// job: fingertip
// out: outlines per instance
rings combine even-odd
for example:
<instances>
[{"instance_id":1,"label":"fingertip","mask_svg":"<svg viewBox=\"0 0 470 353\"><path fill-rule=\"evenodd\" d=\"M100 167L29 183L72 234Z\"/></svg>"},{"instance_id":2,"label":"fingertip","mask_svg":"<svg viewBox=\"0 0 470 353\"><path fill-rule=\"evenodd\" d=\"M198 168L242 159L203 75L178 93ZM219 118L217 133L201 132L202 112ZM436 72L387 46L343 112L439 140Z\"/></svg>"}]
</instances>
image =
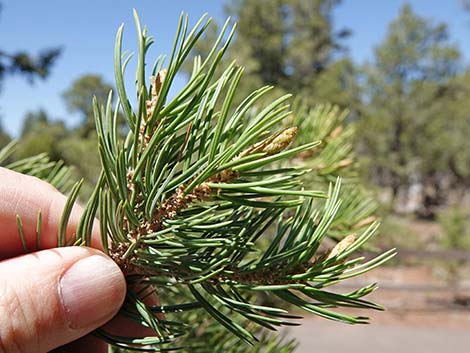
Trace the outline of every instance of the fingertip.
<instances>
[{"instance_id":1,"label":"fingertip","mask_svg":"<svg viewBox=\"0 0 470 353\"><path fill-rule=\"evenodd\" d=\"M65 271L60 280L59 289L62 307L71 328L78 329L94 327L98 327L111 319L117 313L125 298L126 286L124 275L116 264L110 258L100 254L96 254L82 259L76 262L69 268Z\"/></svg>"},{"instance_id":2,"label":"fingertip","mask_svg":"<svg viewBox=\"0 0 470 353\"><path fill-rule=\"evenodd\" d=\"M87 334L109 321L118 311L125 297L126 285L124 276L117 265L107 256L95 249L84 247L68 247L41 251L0 262L0 306L2 310L0 317L0 332L1 342L6 351L25 351L46 352L63 345Z\"/></svg>"}]
</instances>

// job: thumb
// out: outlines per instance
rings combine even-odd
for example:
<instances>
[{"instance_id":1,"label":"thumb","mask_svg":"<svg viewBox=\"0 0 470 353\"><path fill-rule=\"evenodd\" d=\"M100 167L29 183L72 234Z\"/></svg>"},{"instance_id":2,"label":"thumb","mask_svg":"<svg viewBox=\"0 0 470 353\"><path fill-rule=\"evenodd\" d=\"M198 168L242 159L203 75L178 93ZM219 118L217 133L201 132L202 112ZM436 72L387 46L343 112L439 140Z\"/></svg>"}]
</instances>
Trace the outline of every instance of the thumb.
<instances>
[{"instance_id":1,"label":"thumb","mask_svg":"<svg viewBox=\"0 0 470 353\"><path fill-rule=\"evenodd\" d=\"M116 314L124 299L126 286L124 277L118 266L101 252L87 247L68 247L41 251L0 262L0 352L8 353L19 352L46 352L79 338L104 324Z\"/></svg>"}]
</instances>

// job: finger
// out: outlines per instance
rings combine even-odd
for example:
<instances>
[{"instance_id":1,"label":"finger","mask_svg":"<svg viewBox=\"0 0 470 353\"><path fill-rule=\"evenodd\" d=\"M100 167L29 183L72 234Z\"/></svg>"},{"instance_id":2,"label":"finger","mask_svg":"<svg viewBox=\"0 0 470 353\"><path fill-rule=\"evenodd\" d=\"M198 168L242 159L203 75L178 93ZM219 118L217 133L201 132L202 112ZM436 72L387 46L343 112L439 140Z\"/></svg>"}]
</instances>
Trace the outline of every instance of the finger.
<instances>
[{"instance_id":1,"label":"finger","mask_svg":"<svg viewBox=\"0 0 470 353\"><path fill-rule=\"evenodd\" d=\"M68 247L43 251L18 257L0 262L0 352L47 352L83 336L107 322L116 314L124 299L126 287L123 274L115 263L99 251L85 247Z\"/></svg>"},{"instance_id":2,"label":"finger","mask_svg":"<svg viewBox=\"0 0 470 353\"><path fill-rule=\"evenodd\" d=\"M23 225L27 247L31 251L36 250L36 228L38 212L40 209L42 214L41 249L53 248L57 246L57 234L63 209L67 198L49 184L36 178L11 171L0 167L0 228L2 232L0 236L2 246L0 248L0 260L18 255L24 252L18 232L16 221L16 215L20 215ZM77 205L72 211L67 232L67 240L75 231L83 210ZM102 248L97 227L95 229L92 239L92 247Z\"/></svg>"}]
</instances>

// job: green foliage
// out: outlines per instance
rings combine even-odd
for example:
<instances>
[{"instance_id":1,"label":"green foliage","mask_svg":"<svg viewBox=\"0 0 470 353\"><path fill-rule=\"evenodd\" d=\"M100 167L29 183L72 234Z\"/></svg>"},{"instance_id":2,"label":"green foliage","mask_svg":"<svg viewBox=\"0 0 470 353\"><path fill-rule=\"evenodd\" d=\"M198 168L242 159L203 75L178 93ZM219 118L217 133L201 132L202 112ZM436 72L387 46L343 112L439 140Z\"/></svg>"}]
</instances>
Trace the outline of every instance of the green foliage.
<instances>
[{"instance_id":1,"label":"green foliage","mask_svg":"<svg viewBox=\"0 0 470 353\"><path fill-rule=\"evenodd\" d=\"M238 22L239 28L233 42L226 55L226 64L233 60L245 67L245 78L240 84L235 102L240 102L244 95L263 85L274 85L276 90L272 95L292 93L302 98L309 106L318 103L333 103L341 106L354 108L358 102L357 87L355 80L356 73L351 61L346 57L340 55L343 49L340 41L349 35L349 31L343 29L337 32L333 31L332 14L335 7L341 3L337 0L295 0L281 1L277 0L245 1L233 1L225 11ZM209 29L205 39L197 44L193 54L204 57L216 36L216 26ZM186 71L191 73L191 68L186 65Z\"/></svg>"},{"instance_id":2,"label":"green foliage","mask_svg":"<svg viewBox=\"0 0 470 353\"><path fill-rule=\"evenodd\" d=\"M111 94L102 108L94 99L94 106L102 173L77 230L77 243L90 244L91 227L96 212L99 216L104 249L128 275L128 296L120 313L154 331L153 337L118 337L101 329L95 334L118 347L159 350L171 347L200 347L203 337L194 331L205 321L218 332L223 327L243 341L253 343L258 326L272 330L277 326L292 324L293 318L281 307L260 304L257 299L261 294L274 298L285 307L291 305L322 317L348 323L366 323L367 317L345 315L331 309L337 307L350 307L382 310L380 306L362 299L377 287L372 285L342 294L328 291L326 287L374 268L393 256L393 249L365 263L362 257L349 257L374 235L377 222L364 223L354 234L336 232L335 236L342 240L331 249L319 249L324 240L333 235L335 221L350 218L355 222L369 213L360 202L349 199L343 204L340 199L340 182L318 189L308 189L303 186L303 177L310 172L309 167L287 165L288 160L316 148L326 151L331 142L309 141L290 148L298 128L280 126L292 115L287 96L281 96L262 108L254 108L258 101L271 87L259 88L236 106L233 102L244 69L233 64L217 70L234 32L226 25L204 60L196 59L190 80L184 88L171 99L167 97L174 78L209 22L203 17L191 31L187 27L187 17L181 17L172 53L167 63L162 56L155 61L149 86L146 82L146 53L153 41L135 15L139 50L136 78L137 108L133 108L124 83L124 69L130 57L121 53L123 27L118 30L116 42L115 71L118 102L129 128L128 136L122 141L117 134L119 109L113 109ZM135 288L144 288L160 296L160 304L152 307ZM345 118L333 109L327 115L337 124ZM321 179L330 180L337 168L331 168L330 178L324 172ZM340 154L330 158L333 163L349 153ZM195 309L204 311L205 315L193 315ZM323 155L323 162L328 163L328 156ZM270 239L267 248L264 239Z\"/></svg>"},{"instance_id":3,"label":"green foliage","mask_svg":"<svg viewBox=\"0 0 470 353\"><path fill-rule=\"evenodd\" d=\"M443 237L441 238L441 242L444 247L452 249L459 249L466 250L470 249L470 215L461 208L455 207L452 207L440 212L438 216L438 221L443 230Z\"/></svg>"},{"instance_id":4,"label":"green foliage","mask_svg":"<svg viewBox=\"0 0 470 353\"><path fill-rule=\"evenodd\" d=\"M23 51L19 51L14 53L10 53L5 51L0 51L0 81L2 81L6 74L20 74L27 77L31 82L37 77L42 79L46 78L50 73L51 68L61 54L61 49L58 48L43 50L39 55L35 57L28 53Z\"/></svg>"},{"instance_id":5,"label":"green foliage","mask_svg":"<svg viewBox=\"0 0 470 353\"><path fill-rule=\"evenodd\" d=\"M449 89L449 93L451 100L447 107L449 111L440 115L441 119L444 120L450 116L454 117L451 125L447 119L446 128L441 131L443 143L441 147L445 145L446 149L439 154L444 156L439 160L447 160L449 165L447 165L455 179L456 183L464 188L470 186L470 141L468 137L470 133L469 115L470 109L470 102L468 98L470 95L470 69L467 69L463 74L458 76L451 80ZM441 163L441 170L446 167Z\"/></svg>"},{"instance_id":6,"label":"green foliage","mask_svg":"<svg viewBox=\"0 0 470 353\"><path fill-rule=\"evenodd\" d=\"M377 204L371 194L362 187L360 181L358 160L353 145L357 123L346 123L349 111L330 104L320 104L311 109L305 104L298 101L294 106L293 113L288 123L298 126L299 130L294 145L301 145L315 137L321 140L321 144L314 149L299 154L296 161L312 171L303 175L304 184L314 188L326 188L329 182L334 182L336 178L341 177L345 185L340 192L343 204L329 230L329 236L337 240L347 235L363 230L376 220Z\"/></svg>"},{"instance_id":7,"label":"green foliage","mask_svg":"<svg viewBox=\"0 0 470 353\"><path fill-rule=\"evenodd\" d=\"M90 196L101 171L101 165L98 154L96 152L97 138L94 126L94 118L92 104L92 97L96 95L102 98L108 96L111 86L103 82L101 76L91 75L85 75L74 82L64 95L69 108L81 112L82 120L78 126L72 128L66 127L62 120L52 120L44 110L27 113L24 121L19 143L12 157L16 161L40 153L45 153L53 161L63 160L66 164L74 166L73 172L75 179L84 178L84 184L82 189L81 198L85 199ZM122 117L119 121L119 133L122 133Z\"/></svg>"},{"instance_id":8,"label":"green foliage","mask_svg":"<svg viewBox=\"0 0 470 353\"><path fill-rule=\"evenodd\" d=\"M11 140L11 139L7 132L4 130L3 125L1 119L0 121L0 146L4 146L10 142Z\"/></svg>"},{"instance_id":9,"label":"green foliage","mask_svg":"<svg viewBox=\"0 0 470 353\"><path fill-rule=\"evenodd\" d=\"M68 133L67 129L62 121L52 122L44 110L40 110L36 112L30 112L26 115L21 134L20 139L21 142L16 149L14 157L17 159L23 159L38 153L45 153L53 160L58 160L62 159L62 149L59 145L60 141L62 141L67 137Z\"/></svg>"},{"instance_id":10,"label":"green foliage","mask_svg":"<svg viewBox=\"0 0 470 353\"><path fill-rule=\"evenodd\" d=\"M74 134L70 134L67 138L58 142L57 146L61 153L61 158L69 165L74 166L74 172L75 179L84 178L84 184L81 191L80 198L86 200L91 194L101 172L101 165L98 154L96 153L97 139L96 135L92 134L86 138L82 138Z\"/></svg>"},{"instance_id":11,"label":"green foliage","mask_svg":"<svg viewBox=\"0 0 470 353\"><path fill-rule=\"evenodd\" d=\"M288 340L281 335L269 334L265 330L260 332L259 337L259 341L255 344L249 347L237 337L225 330L221 330L219 324L208 321L203 321L204 323L196 329L190 331L190 336L186 337L188 341L199 342L189 347L182 347L179 351L183 353L246 353L248 348L251 353L293 353L297 347L297 343L292 339ZM114 353L121 353L130 352L130 350L115 348L111 350ZM201 310L197 314L202 315ZM198 320L202 321L201 316Z\"/></svg>"},{"instance_id":12,"label":"green foliage","mask_svg":"<svg viewBox=\"0 0 470 353\"><path fill-rule=\"evenodd\" d=\"M63 161L51 161L47 154L43 153L31 156L20 160L12 161L12 155L18 146L16 141L12 141L0 149L0 166L25 174L37 177L46 181L63 192L68 191L72 183L71 177L72 169L64 165Z\"/></svg>"},{"instance_id":13,"label":"green foliage","mask_svg":"<svg viewBox=\"0 0 470 353\"><path fill-rule=\"evenodd\" d=\"M266 103L274 96L290 92L301 98L307 106L329 102L352 111L350 121L359 120L356 139L360 146L357 150L363 158L363 172L369 181L392 190L394 202L401 195L401 203L413 186L419 185L421 190L413 211L423 217L433 217L439 206L445 203L451 189L467 189L470 183L468 174L470 159L465 136L469 135L468 112L468 73L464 72L458 49L449 39L446 26L417 16L408 4L403 7L398 18L390 24L387 36L376 49L374 61L361 70L342 54L341 39L348 35L348 31L333 32L332 14L339 1L318 0L314 1L295 0L283 1L274 0L248 1L231 1L226 10L240 25L232 46L227 51L225 65L234 60L245 67L246 78L240 83L234 102L240 102L245 94L264 84L273 84L277 89L259 103ZM204 56L218 32L211 27L205 39L197 44L194 54ZM189 64L185 71L192 72Z\"/></svg>"},{"instance_id":14,"label":"green foliage","mask_svg":"<svg viewBox=\"0 0 470 353\"><path fill-rule=\"evenodd\" d=\"M364 68L364 80L358 80L358 70L342 51L341 41L349 32L333 32L332 13L340 0L268 0L256 1L238 0L226 9L240 25L237 34L228 33L230 25L217 26L201 20L192 32L183 18L171 56L158 58L152 67L145 62L145 55L152 40L137 20L139 51L135 95L128 93L123 74L131 55L121 51L122 28L118 33L115 58L117 95L108 95L112 86L96 75L87 75L76 80L63 96L71 112L78 112L82 118L79 128L69 129L40 112L28 114L15 154L10 145L0 152L1 164L48 180L63 190L69 190L69 169L63 167L59 159L76 166L75 175L85 177L85 194L91 196L77 234L79 243L88 244L93 218L98 215L106 250L128 275L130 290L122 314L156 331L153 337L116 337L102 330L95 334L122 349L163 350L179 346L183 352L293 352L294 345L265 332L282 325L297 324L297 317L287 314L293 307L330 319L352 323L365 323L365 318L339 314L335 307L381 308L361 298L376 288L372 285L347 294L332 293L326 287L381 264L392 255L391 251L365 264L353 254L372 236L376 228L376 202L358 185L360 170L356 152L366 157L366 170L372 180L398 194L417 184L423 187L420 215L431 216L453 188L467 189L470 184L470 155L468 113L470 109L470 71L463 71L458 51L448 38L446 27L416 16L409 5L403 7L398 18L390 24L386 40L376 48L374 62ZM439 213L438 219L444 231L443 247L466 248L470 245L466 214L456 207ZM409 221L387 216L381 246L425 247L422 239L409 228ZM182 69L189 74L189 83L171 99L167 96L174 78ZM134 284L159 294L160 305L149 305ZM287 92L293 92L300 100L290 107ZM355 134L362 147L355 151L353 145ZM240 341L254 342L257 336L260 341L250 348ZM0 146L10 139L0 132ZM42 151L48 153L27 159L21 159ZM34 69L34 59L22 61ZM1 64L9 57L0 53ZM93 108L90 97L97 97ZM81 183L73 189L76 196ZM145 81L152 74L156 80Z\"/></svg>"},{"instance_id":15,"label":"green foliage","mask_svg":"<svg viewBox=\"0 0 470 353\"><path fill-rule=\"evenodd\" d=\"M123 73L131 56L121 50L123 29L118 30L115 55L116 102L110 92L111 87L98 76L88 75L78 79L63 95L70 109L82 115L82 125L74 130L51 121L44 112L32 113L26 119L16 157L25 157L32 152L47 151L52 158L76 165L77 174L86 178L90 197L74 239L64 239L68 216L84 182L74 184L61 222L58 245L89 245L94 218L99 216L103 247L128 276L128 295L120 314L155 331L150 337L118 337L100 328L96 334L119 350L134 349L157 351L178 348L185 352L241 352L249 349L242 341L254 344L252 352L293 352L295 344L265 332L284 325L297 325L299 317L288 313L293 307L329 319L349 323L367 323L367 317L346 315L336 309L343 307L382 310L380 306L362 298L376 289L375 283L345 294L330 291L327 287L375 268L393 256L393 249L368 261L354 254L374 235L377 228L374 202L357 185L357 161L351 144L355 126L346 123L347 112L333 105L310 106L334 94L337 104L343 105L356 94L349 90L355 71L348 59L334 60L333 55L339 46L331 27L331 12L337 1L292 1L284 4L268 0L262 10L255 2L241 2L234 9L243 25L232 50L228 45L235 33L226 22L219 35L204 17L189 31L186 16L181 18L170 58L158 57L153 66L146 65L146 54L153 41L135 14L138 36L138 49L135 98L128 95ZM11 168L42 177L64 190L71 171L41 155L7 164ZM191 74L188 84L171 99L167 96L175 77L184 66ZM290 109L288 90L296 91L304 101ZM186 59L197 45L201 55L193 58L191 70ZM159 297L158 306L146 300L149 292ZM223 57L236 55L246 69ZM11 158L11 145L0 152L6 159ZM207 28L211 31L204 41L199 42ZM97 135L92 130L92 117L96 123ZM263 31L260 23L273 24ZM258 86L275 83L279 88ZM92 110L88 99L95 94ZM99 155L92 153L97 142ZM341 189L340 176L346 185ZM252 47L257 42L266 46Z\"/></svg>"},{"instance_id":16,"label":"green foliage","mask_svg":"<svg viewBox=\"0 0 470 353\"><path fill-rule=\"evenodd\" d=\"M86 137L91 133L94 133L94 117L92 104L90 103L94 96L101 101L105 101L107 98L109 93L113 88L110 84L106 83L101 76L89 74L90 75L83 75L72 83L71 87L64 92L63 97L70 112L76 112L80 114L82 121L80 125L79 132L81 136Z\"/></svg>"},{"instance_id":17,"label":"green foliage","mask_svg":"<svg viewBox=\"0 0 470 353\"><path fill-rule=\"evenodd\" d=\"M469 104L465 94L468 83L468 74L459 77L460 62L458 49L449 41L446 26L418 17L407 4L402 9L398 18L390 24L387 36L375 50L375 62L366 68L367 79L361 123L359 130L363 151L371 162L368 166L369 176L382 186L391 187L395 198L401 190L408 190L413 183L418 183L423 186L422 209L418 210L424 216L432 215L435 207L445 200L446 184L452 184L456 181L462 183L466 177L458 176L462 171L462 165L469 162L468 149L462 148L466 143L468 131L468 110L462 106ZM455 173L454 165L460 165L459 172Z\"/></svg>"},{"instance_id":18,"label":"green foliage","mask_svg":"<svg viewBox=\"0 0 470 353\"><path fill-rule=\"evenodd\" d=\"M349 112L331 104L321 104L311 108L304 104L298 104L293 113L291 123L297 126L300 131L296 139L296 144L302 144L314 137L321 140L322 144L315 149L299 156L309 168L313 169L316 172L308 174L313 178L322 179L327 182L333 182L336 178L340 176L344 179L352 181L357 177L357 162L354 149L352 144L355 132L355 124L347 124L345 122Z\"/></svg>"},{"instance_id":19,"label":"green foliage","mask_svg":"<svg viewBox=\"0 0 470 353\"><path fill-rule=\"evenodd\" d=\"M429 242L422 238L424 237L412 227L413 218L400 217L392 214L388 214L383 217L383 221L381 225L380 232L381 236L376 238L373 243L375 245L379 248L386 248L392 246L401 249L412 249L429 250Z\"/></svg>"}]
</instances>

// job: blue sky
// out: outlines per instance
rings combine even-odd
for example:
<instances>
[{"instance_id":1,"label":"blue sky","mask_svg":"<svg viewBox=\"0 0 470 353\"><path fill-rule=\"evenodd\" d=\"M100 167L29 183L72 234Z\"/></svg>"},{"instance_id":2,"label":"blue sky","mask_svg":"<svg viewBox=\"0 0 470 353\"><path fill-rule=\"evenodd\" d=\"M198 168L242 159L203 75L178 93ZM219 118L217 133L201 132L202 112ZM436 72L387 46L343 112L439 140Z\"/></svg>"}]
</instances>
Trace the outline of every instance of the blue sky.
<instances>
[{"instance_id":1,"label":"blue sky","mask_svg":"<svg viewBox=\"0 0 470 353\"><path fill-rule=\"evenodd\" d=\"M70 124L77 122L77 117L68 113L61 97L61 93L68 88L73 80L84 74L91 73L100 74L109 82L113 83L113 51L115 32L121 23L125 22L124 47L131 50L135 48L135 35L132 11L134 7L138 10L142 23L147 24L150 33L155 37L156 43L153 51L155 55L169 52L179 15L183 11L188 12L194 23L205 11L220 21L224 20L223 0L188 1L178 0L167 1L159 0L83 0L79 1L49 0L3 0L3 10L0 16L0 43L3 50L10 51L25 49L34 53L45 47L63 46L64 50L50 77L45 81L38 81L32 86L23 77L10 77L5 80L3 89L0 93L0 118L5 129L12 135L16 135L20 128L24 114L28 111L44 108L52 117L64 119ZM346 41L351 57L359 63L372 59L373 49L385 36L388 23L396 17L399 9L407 1L401 0L343 0L343 4L336 9L334 19L337 28L348 27L354 34ZM470 14L462 12L461 0L414 0L409 2L417 13L438 22L448 23L451 38L460 48L464 55L466 62L470 62ZM184 78L180 77L178 84L182 86Z\"/></svg>"}]
</instances>

